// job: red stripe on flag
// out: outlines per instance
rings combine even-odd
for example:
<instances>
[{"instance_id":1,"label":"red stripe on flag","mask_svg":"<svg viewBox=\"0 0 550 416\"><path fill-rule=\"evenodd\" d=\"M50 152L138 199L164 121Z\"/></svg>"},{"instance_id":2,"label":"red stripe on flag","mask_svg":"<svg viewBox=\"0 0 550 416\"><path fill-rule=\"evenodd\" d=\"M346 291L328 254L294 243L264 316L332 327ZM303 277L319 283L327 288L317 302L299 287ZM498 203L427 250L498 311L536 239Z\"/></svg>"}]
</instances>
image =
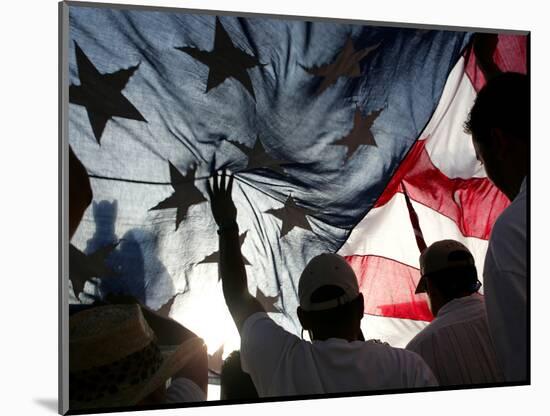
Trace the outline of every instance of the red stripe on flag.
<instances>
[{"instance_id":1,"label":"red stripe on flag","mask_svg":"<svg viewBox=\"0 0 550 416\"><path fill-rule=\"evenodd\" d=\"M494 222L499 215L509 204L509 200L486 178L472 178L468 179L454 178L449 178L434 166L425 148L425 140L419 140L415 144L394 175L374 207L384 206L397 192L402 192L401 181L406 182L407 190L410 198L452 219L457 225L464 236L488 239Z\"/></svg>"},{"instance_id":2,"label":"red stripe on flag","mask_svg":"<svg viewBox=\"0 0 550 416\"><path fill-rule=\"evenodd\" d=\"M493 61L501 71L519 72L525 74L527 73L527 36L507 35L499 34L498 41L493 57ZM476 58L471 47L466 56L467 60L465 70L473 85L478 92L486 82L485 77L476 61Z\"/></svg>"},{"instance_id":3,"label":"red stripe on flag","mask_svg":"<svg viewBox=\"0 0 550 416\"><path fill-rule=\"evenodd\" d=\"M360 290L364 294L365 304L365 313L367 314L387 317L427 321L431 321L433 317L428 307L426 294L414 295L417 283L420 278L419 269L382 257L370 255L364 256L354 255L344 257L355 272L358 279Z\"/></svg>"}]
</instances>

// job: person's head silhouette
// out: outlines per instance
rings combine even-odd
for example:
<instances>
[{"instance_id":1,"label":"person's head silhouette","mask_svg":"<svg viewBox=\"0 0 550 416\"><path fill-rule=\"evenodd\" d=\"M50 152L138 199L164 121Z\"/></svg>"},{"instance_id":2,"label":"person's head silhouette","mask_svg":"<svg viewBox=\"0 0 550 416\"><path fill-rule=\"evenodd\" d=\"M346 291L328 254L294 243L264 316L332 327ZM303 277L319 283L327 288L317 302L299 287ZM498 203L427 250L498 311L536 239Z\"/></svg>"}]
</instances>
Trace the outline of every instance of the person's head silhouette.
<instances>
[{"instance_id":1,"label":"person's head silhouette","mask_svg":"<svg viewBox=\"0 0 550 416\"><path fill-rule=\"evenodd\" d=\"M489 81L480 91L465 123L465 131L472 135L472 140L478 160L483 163L488 177L510 200L514 199L520 190L521 184L528 172L528 163L530 132L530 115L529 82L528 77L522 74L509 72L497 75Z\"/></svg>"},{"instance_id":2,"label":"person's head silhouette","mask_svg":"<svg viewBox=\"0 0 550 416\"><path fill-rule=\"evenodd\" d=\"M340 256L336 254L324 253L312 259L305 268L300 278L298 292L300 304L297 310L298 317L304 330L309 331L311 340L325 340L331 338L340 338L352 341L363 339L360 324L364 311L364 301L363 296L359 291L356 275L347 262Z\"/></svg>"},{"instance_id":3,"label":"person's head silhouette","mask_svg":"<svg viewBox=\"0 0 550 416\"><path fill-rule=\"evenodd\" d=\"M442 240L433 243L422 252L419 260L421 277L417 286L415 293L427 293L430 309L435 317L442 307L454 299L471 295L479 290L481 285L478 279L474 258L466 246L456 240Z\"/></svg>"},{"instance_id":4,"label":"person's head silhouette","mask_svg":"<svg viewBox=\"0 0 550 416\"><path fill-rule=\"evenodd\" d=\"M233 351L224 361L221 370L220 382L221 384L220 398L223 400L234 400L253 399L258 398L258 394L250 376L241 369L240 351Z\"/></svg>"}]
</instances>

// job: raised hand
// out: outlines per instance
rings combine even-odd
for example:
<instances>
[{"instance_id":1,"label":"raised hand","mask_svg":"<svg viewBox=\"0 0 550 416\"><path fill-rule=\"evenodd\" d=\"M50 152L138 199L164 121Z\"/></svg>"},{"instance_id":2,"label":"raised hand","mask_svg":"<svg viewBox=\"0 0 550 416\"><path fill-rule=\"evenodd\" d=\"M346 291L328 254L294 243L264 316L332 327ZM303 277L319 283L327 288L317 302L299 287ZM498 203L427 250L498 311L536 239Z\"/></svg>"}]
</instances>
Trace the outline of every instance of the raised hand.
<instances>
[{"instance_id":1,"label":"raised hand","mask_svg":"<svg viewBox=\"0 0 550 416\"><path fill-rule=\"evenodd\" d=\"M237 211L231 196L234 175L230 176L226 186L226 172L224 169L220 175L216 174L213 178L213 186L210 185L210 181L207 182L207 191L211 202L212 214L217 224L220 229L236 226L236 221Z\"/></svg>"},{"instance_id":2,"label":"raised hand","mask_svg":"<svg viewBox=\"0 0 550 416\"><path fill-rule=\"evenodd\" d=\"M498 34L481 33L477 33L474 35L473 46L473 50L479 65L487 80L490 79L501 72L499 68L494 61L494 55L498 42Z\"/></svg>"},{"instance_id":3,"label":"raised hand","mask_svg":"<svg viewBox=\"0 0 550 416\"><path fill-rule=\"evenodd\" d=\"M214 176L212 186L208 180L207 190L211 203L213 216L218 226L220 254L219 267L219 275L222 282L222 289L227 306L240 333L247 318L258 312L265 312L261 304L249 293L246 272L240 247L238 228L236 220L237 212L231 196L233 181L234 177L231 175L226 187L226 173L224 169L221 174Z\"/></svg>"}]
</instances>

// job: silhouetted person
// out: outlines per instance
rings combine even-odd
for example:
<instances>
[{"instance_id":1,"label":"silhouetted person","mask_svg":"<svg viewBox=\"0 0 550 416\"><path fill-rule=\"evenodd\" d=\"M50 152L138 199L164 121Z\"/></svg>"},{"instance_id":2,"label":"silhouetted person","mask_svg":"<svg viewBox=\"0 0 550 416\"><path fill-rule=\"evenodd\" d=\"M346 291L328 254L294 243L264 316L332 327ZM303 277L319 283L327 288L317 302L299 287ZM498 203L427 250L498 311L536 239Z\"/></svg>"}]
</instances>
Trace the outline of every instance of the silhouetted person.
<instances>
[{"instance_id":1,"label":"silhouetted person","mask_svg":"<svg viewBox=\"0 0 550 416\"><path fill-rule=\"evenodd\" d=\"M211 200L213 216L219 228L220 261L219 269L225 301L241 336L241 367L251 377L260 397L305 394L317 394L414 387L434 386L438 383L429 368L417 354L380 343L362 341L360 324L364 311L364 301L358 287L357 279L352 269L343 258L335 254L322 254L312 259L301 274L298 291L300 305L297 312L303 328L309 331L314 342L305 341L283 329L270 319L259 302L248 291L247 278L240 247L235 205L231 199L232 175L226 188L226 175L223 171L220 181L215 176L212 190L209 183L207 189Z\"/></svg>"},{"instance_id":2,"label":"silhouetted person","mask_svg":"<svg viewBox=\"0 0 550 416\"><path fill-rule=\"evenodd\" d=\"M473 37L473 49L478 65L487 81L493 78L501 73L493 58L498 44L498 35L489 33L475 33Z\"/></svg>"},{"instance_id":3,"label":"silhouetted person","mask_svg":"<svg viewBox=\"0 0 550 416\"><path fill-rule=\"evenodd\" d=\"M149 322L156 322L156 317L145 318L144 314L151 314L148 310L136 304L129 304L97 306L71 315L69 322L69 396L70 410L113 408L111 407L202 401L206 399L206 385L202 388L196 383L206 384L207 372L206 348L202 340L183 328L172 324L168 340L163 336L162 329L159 333ZM163 319L162 326L171 323Z\"/></svg>"},{"instance_id":4,"label":"silhouetted person","mask_svg":"<svg viewBox=\"0 0 550 416\"><path fill-rule=\"evenodd\" d=\"M496 221L491 234L484 269L485 292L488 321L498 358L502 365L507 381L527 381L527 303L527 209L527 178L529 166L530 131L530 116L529 83L527 76L515 73L503 73L494 77L481 89L471 110L464 129L472 135L472 140L478 160L484 165L488 177L512 202Z\"/></svg>"},{"instance_id":5,"label":"silhouetted person","mask_svg":"<svg viewBox=\"0 0 550 416\"><path fill-rule=\"evenodd\" d=\"M241 400L256 399L259 397L255 387L250 376L242 370L239 351L233 351L224 361L222 365L220 381L221 381L221 389L220 396L221 400Z\"/></svg>"},{"instance_id":6,"label":"silhouetted person","mask_svg":"<svg viewBox=\"0 0 550 416\"><path fill-rule=\"evenodd\" d=\"M192 338L197 338L197 335L172 318L163 316L141 303L134 297L130 295L119 295L109 294L104 301L97 301L97 306L112 305L135 304L140 306L143 316L155 334L158 343L162 345L173 346L180 344ZM205 346L195 355L195 359L172 377L184 377L194 382L206 395L208 382L208 356Z\"/></svg>"},{"instance_id":7,"label":"silhouetted person","mask_svg":"<svg viewBox=\"0 0 550 416\"><path fill-rule=\"evenodd\" d=\"M156 254L156 241L152 233L144 229L136 228L126 231L120 240L115 231L119 208L117 200L103 200L92 204L92 212L95 223L95 231L93 235L87 242L85 252L89 254L110 244L118 243L116 247L105 260L105 265L114 272L108 276L97 276L98 295L104 297L110 294L127 295L135 297L142 304L146 303L154 307L160 307L175 291L172 280L166 269Z\"/></svg>"},{"instance_id":8,"label":"silhouetted person","mask_svg":"<svg viewBox=\"0 0 550 416\"><path fill-rule=\"evenodd\" d=\"M100 200L102 201L92 203L92 214L95 225L95 231L91 238L87 240L85 251L87 253L93 252L108 244L117 243L119 239L115 231L115 226L118 214L118 201Z\"/></svg>"},{"instance_id":9,"label":"silhouetted person","mask_svg":"<svg viewBox=\"0 0 550 416\"><path fill-rule=\"evenodd\" d=\"M406 348L419 354L430 367L441 385L446 386L468 384L495 383L504 381L502 370L498 364L494 347L489 334L484 299L478 292L481 285L478 279L474 259L469 250L462 244L453 240L443 240L434 243L424 250L420 258L421 277L415 293L427 293L429 305L435 319L409 342Z\"/></svg>"}]
</instances>

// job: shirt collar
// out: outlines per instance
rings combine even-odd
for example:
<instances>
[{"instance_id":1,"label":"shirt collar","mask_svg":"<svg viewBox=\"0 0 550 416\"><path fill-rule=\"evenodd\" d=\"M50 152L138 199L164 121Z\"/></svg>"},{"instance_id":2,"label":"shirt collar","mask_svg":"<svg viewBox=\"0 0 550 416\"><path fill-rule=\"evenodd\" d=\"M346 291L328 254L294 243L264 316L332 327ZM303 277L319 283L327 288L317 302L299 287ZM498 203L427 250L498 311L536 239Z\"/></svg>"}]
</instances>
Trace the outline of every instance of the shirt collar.
<instances>
[{"instance_id":1,"label":"shirt collar","mask_svg":"<svg viewBox=\"0 0 550 416\"><path fill-rule=\"evenodd\" d=\"M351 342L345 339L341 338L332 337L325 340L314 340L310 342L313 344L354 344L358 342L363 344L363 341L356 340Z\"/></svg>"},{"instance_id":2,"label":"shirt collar","mask_svg":"<svg viewBox=\"0 0 550 416\"><path fill-rule=\"evenodd\" d=\"M480 302L482 301L482 296L476 292L471 295L466 296L459 298L454 299L445 304L438 312L436 318L440 318L442 316L464 307L464 306Z\"/></svg>"}]
</instances>

